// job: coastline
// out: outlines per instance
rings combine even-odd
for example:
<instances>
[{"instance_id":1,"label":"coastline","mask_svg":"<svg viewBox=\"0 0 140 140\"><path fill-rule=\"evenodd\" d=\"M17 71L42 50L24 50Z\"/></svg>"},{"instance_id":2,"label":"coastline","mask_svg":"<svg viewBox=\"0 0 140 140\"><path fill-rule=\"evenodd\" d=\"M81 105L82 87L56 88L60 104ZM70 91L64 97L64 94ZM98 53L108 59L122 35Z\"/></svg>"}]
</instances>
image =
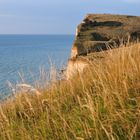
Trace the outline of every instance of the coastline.
<instances>
[{"instance_id":1,"label":"coastline","mask_svg":"<svg viewBox=\"0 0 140 140\"><path fill-rule=\"evenodd\" d=\"M137 140L140 138L140 90L140 62L139 64L140 56L140 43L134 41L125 43L114 47L110 47L106 50L95 51L87 50L87 48L82 48L84 44L81 41L79 47L79 40L81 36L77 35L75 41L78 41L78 46L73 46L77 48L77 53L75 57L71 57L69 60L66 73L68 79L54 82L48 87L42 88L38 91L42 94L31 94L30 90L26 93L17 94L15 100L9 100L1 104L0 105L0 139L8 139L12 140L19 139L27 140L36 139L42 139L40 140L49 139L54 140L58 139L77 140L89 139L108 140L115 140L119 139L128 140L132 139ZM118 22L116 26L112 28L118 29ZM89 25L92 23L88 21L88 26L95 28ZM87 39L90 36L84 36L84 39ZM108 26L108 22L105 22L105 26ZM98 46L92 44L93 48ZM93 23L97 28L97 23ZM89 29L85 27L85 22L84 25L84 29ZM30 87L28 84L23 86ZM53 74L56 75L55 71Z\"/></svg>"}]
</instances>

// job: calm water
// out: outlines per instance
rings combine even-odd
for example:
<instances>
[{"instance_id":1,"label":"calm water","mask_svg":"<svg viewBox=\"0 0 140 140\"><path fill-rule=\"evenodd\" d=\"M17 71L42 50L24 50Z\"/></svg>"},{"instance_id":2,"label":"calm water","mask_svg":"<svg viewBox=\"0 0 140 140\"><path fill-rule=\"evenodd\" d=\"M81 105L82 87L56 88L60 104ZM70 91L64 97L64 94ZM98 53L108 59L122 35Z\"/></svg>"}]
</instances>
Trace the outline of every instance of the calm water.
<instances>
[{"instance_id":1,"label":"calm water","mask_svg":"<svg viewBox=\"0 0 140 140\"><path fill-rule=\"evenodd\" d=\"M0 98L3 98L3 96L10 94L7 82L9 81L15 84L21 80L19 74L18 75L19 72L23 74L24 75L22 75L27 82L32 83L32 75L36 75L36 77L39 73L39 67L45 67L45 69L49 69L49 59L50 59L55 63L57 67L61 67L64 63L65 65L69 56L74 37L73 35L0 35Z\"/></svg>"}]
</instances>

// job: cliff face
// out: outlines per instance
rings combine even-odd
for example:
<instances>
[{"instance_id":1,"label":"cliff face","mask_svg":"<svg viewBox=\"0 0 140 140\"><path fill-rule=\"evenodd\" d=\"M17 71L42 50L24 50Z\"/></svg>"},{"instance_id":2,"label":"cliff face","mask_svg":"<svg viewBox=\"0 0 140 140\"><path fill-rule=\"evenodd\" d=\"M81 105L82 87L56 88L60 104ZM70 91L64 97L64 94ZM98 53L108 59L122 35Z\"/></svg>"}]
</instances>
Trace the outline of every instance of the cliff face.
<instances>
[{"instance_id":1,"label":"cliff face","mask_svg":"<svg viewBox=\"0 0 140 140\"><path fill-rule=\"evenodd\" d=\"M87 15L80 25L77 27L76 36L73 46L71 54L71 58L82 55L86 55L89 53L94 52L98 52L104 50L106 50L111 47L117 47L123 40L123 43L130 41L136 41L136 39L140 39L140 17L134 16L115 15L105 14L91 14Z\"/></svg>"},{"instance_id":2,"label":"cliff face","mask_svg":"<svg viewBox=\"0 0 140 140\"><path fill-rule=\"evenodd\" d=\"M107 50L109 48L119 47L121 43L135 42L136 41L140 39L140 17L134 16L119 15L101 14L88 14L79 26L77 27L76 32L76 37L74 42L73 45L71 53L71 57L68 62L67 73L67 78L69 79L74 73L83 71L84 67L88 66L88 61L83 61L83 59L87 60L90 55L93 56L93 52L98 52ZM95 59L92 61L96 61L96 57L92 58ZM100 52L98 58L100 58Z\"/></svg>"},{"instance_id":3,"label":"cliff face","mask_svg":"<svg viewBox=\"0 0 140 140\"><path fill-rule=\"evenodd\" d=\"M74 59L76 60L72 59L69 59L67 68L66 73L67 80L68 79L70 79L74 74L81 73L84 69L87 65L88 67L88 61L87 63L85 59L81 60L83 59Z\"/></svg>"}]
</instances>

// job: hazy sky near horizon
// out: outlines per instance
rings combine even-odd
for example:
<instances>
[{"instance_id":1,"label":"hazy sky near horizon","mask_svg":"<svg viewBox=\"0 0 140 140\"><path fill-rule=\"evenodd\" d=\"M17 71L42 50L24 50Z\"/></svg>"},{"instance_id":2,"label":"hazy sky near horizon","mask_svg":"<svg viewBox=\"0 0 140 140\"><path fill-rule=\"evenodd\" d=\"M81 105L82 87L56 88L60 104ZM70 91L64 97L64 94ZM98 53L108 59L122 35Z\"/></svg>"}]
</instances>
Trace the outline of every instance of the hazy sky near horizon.
<instances>
[{"instance_id":1,"label":"hazy sky near horizon","mask_svg":"<svg viewBox=\"0 0 140 140\"><path fill-rule=\"evenodd\" d=\"M39 1L31 0L0 0L0 34L75 34L75 31L76 27L81 21L87 13L107 13L120 14L139 15L140 17L140 0L37 0Z\"/></svg>"}]
</instances>

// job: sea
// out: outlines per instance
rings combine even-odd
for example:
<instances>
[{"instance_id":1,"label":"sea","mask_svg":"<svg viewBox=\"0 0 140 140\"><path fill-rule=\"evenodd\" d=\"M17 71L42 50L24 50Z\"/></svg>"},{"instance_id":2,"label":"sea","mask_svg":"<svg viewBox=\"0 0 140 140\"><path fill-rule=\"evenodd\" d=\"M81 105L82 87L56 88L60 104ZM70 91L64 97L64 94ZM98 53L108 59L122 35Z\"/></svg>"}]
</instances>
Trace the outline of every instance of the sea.
<instances>
[{"instance_id":1,"label":"sea","mask_svg":"<svg viewBox=\"0 0 140 140\"><path fill-rule=\"evenodd\" d=\"M40 69L49 70L52 65L54 65L56 69L60 69L65 67L67 63L67 61L70 55L72 44L74 39L74 35L0 35L0 100L1 100L7 97L12 93L11 90L11 85L16 85L17 83L24 82L32 85L37 78L39 78L40 74Z\"/></svg>"}]
</instances>

